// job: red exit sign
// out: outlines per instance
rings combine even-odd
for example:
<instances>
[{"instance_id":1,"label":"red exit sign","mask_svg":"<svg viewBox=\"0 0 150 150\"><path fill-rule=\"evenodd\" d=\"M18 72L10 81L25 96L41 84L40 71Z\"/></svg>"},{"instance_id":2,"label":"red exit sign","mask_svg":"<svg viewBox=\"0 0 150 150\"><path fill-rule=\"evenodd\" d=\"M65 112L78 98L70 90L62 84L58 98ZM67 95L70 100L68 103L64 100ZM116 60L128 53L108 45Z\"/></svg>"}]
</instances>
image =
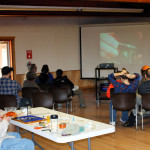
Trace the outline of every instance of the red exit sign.
<instances>
[{"instance_id":1,"label":"red exit sign","mask_svg":"<svg viewBox=\"0 0 150 150\"><path fill-rule=\"evenodd\" d=\"M32 50L26 50L26 58L28 59L32 59Z\"/></svg>"}]
</instances>

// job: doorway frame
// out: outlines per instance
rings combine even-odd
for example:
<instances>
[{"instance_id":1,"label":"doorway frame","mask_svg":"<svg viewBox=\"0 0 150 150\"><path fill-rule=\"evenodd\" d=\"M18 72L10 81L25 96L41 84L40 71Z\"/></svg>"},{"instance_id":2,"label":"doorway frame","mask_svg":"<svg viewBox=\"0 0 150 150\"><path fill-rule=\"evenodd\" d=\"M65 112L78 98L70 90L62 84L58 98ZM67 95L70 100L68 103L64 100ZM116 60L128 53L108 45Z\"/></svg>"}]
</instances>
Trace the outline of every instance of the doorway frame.
<instances>
[{"instance_id":1,"label":"doorway frame","mask_svg":"<svg viewBox=\"0 0 150 150\"><path fill-rule=\"evenodd\" d=\"M11 48L11 52L12 51L10 55L12 55L12 65L11 68L12 66L14 70L13 73L13 79L16 80L16 67L15 54L15 37L0 37L0 41L11 41L11 46L10 44Z\"/></svg>"}]
</instances>

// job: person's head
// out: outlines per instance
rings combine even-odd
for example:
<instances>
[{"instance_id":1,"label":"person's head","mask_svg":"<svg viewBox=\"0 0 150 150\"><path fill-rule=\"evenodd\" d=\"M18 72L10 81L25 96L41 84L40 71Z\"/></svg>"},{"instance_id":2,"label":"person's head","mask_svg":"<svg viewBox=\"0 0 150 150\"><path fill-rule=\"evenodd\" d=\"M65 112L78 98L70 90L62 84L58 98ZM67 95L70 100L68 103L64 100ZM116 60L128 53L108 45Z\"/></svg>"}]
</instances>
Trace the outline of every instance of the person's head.
<instances>
[{"instance_id":1,"label":"person's head","mask_svg":"<svg viewBox=\"0 0 150 150\"><path fill-rule=\"evenodd\" d=\"M120 80L119 81L121 80L121 76L116 76L116 80ZM121 73L122 72L118 70L117 73Z\"/></svg>"},{"instance_id":2,"label":"person's head","mask_svg":"<svg viewBox=\"0 0 150 150\"><path fill-rule=\"evenodd\" d=\"M148 65L144 65L141 70L141 74L144 78L145 77L146 71L146 70L150 68Z\"/></svg>"},{"instance_id":3,"label":"person's head","mask_svg":"<svg viewBox=\"0 0 150 150\"><path fill-rule=\"evenodd\" d=\"M3 67L1 71L3 77L4 76L9 78L11 75L11 71L13 71L13 68L6 66L4 67Z\"/></svg>"},{"instance_id":4,"label":"person's head","mask_svg":"<svg viewBox=\"0 0 150 150\"><path fill-rule=\"evenodd\" d=\"M26 75L26 79L32 81L34 81L35 80L37 76L35 72L31 71L29 71Z\"/></svg>"},{"instance_id":5,"label":"person's head","mask_svg":"<svg viewBox=\"0 0 150 150\"><path fill-rule=\"evenodd\" d=\"M59 68L56 72L56 77L62 77L63 71L60 69Z\"/></svg>"},{"instance_id":6,"label":"person's head","mask_svg":"<svg viewBox=\"0 0 150 150\"><path fill-rule=\"evenodd\" d=\"M49 68L48 65L43 65L42 69L41 70L42 73L48 73L49 72Z\"/></svg>"},{"instance_id":7,"label":"person's head","mask_svg":"<svg viewBox=\"0 0 150 150\"><path fill-rule=\"evenodd\" d=\"M129 79L126 75L130 73L125 69L127 68L122 68L122 71L124 71L124 75L121 75L120 77L122 82L126 83L129 82Z\"/></svg>"},{"instance_id":8,"label":"person's head","mask_svg":"<svg viewBox=\"0 0 150 150\"><path fill-rule=\"evenodd\" d=\"M30 71L37 73L35 72L37 72L37 68L36 64L31 64L29 72Z\"/></svg>"},{"instance_id":9,"label":"person's head","mask_svg":"<svg viewBox=\"0 0 150 150\"><path fill-rule=\"evenodd\" d=\"M122 72L123 71L127 72L124 74L129 74L129 73L126 68L122 68Z\"/></svg>"},{"instance_id":10,"label":"person's head","mask_svg":"<svg viewBox=\"0 0 150 150\"><path fill-rule=\"evenodd\" d=\"M145 76L146 80L150 80L150 68L148 68L145 73Z\"/></svg>"}]
</instances>

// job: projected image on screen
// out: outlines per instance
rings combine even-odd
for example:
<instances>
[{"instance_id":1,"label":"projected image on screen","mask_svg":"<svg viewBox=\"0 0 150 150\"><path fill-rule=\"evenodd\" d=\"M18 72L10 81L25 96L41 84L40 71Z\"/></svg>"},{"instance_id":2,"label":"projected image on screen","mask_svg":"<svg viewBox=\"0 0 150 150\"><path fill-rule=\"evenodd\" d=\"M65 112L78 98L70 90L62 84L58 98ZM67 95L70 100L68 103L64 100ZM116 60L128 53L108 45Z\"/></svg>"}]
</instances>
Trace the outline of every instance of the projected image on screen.
<instances>
[{"instance_id":1,"label":"projected image on screen","mask_svg":"<svg viewBox=\"0 0 150 150\"><path fill-rule=\"evenodd\" d=\"M102 58L106 61L112 63L110 62L114 62L116 64L122 64L120 63L124 62L124 64L139 63L139 62L142 63L142 54L141 56L140 52L136 46L136 45L131 44L127 43L122 43L118 37L116 33L100 33L100 54L101 58ZM141 33L140 32L135 35L135 38L137 38L137 34L139 35L143 34ZM139 38L141 38L140 35Z\"/></svg>"},{"instance_id":2,"label":"projected image on screen","mask_svg":"<svg viewBox=\"0 0 150 150\"><path fill-rule=\"evenodd\" d=\"M117 25L109 24L110 25L89 26L81 27L81 68L82 78L94 78L95 76L95 68L101 66L98 64L107 63L114 63L114 66L118 68L120 71L124 66L131 73L136 73L134 72L140 73L140 71L143 65L150 65L149 57L150 55L150 24L140 24L142 25L136 24L132 25L128 24ZM113 70L103 70L99 73L101 77L108 77L108 74L113 72Z\"/></svg>"}]
</instances>

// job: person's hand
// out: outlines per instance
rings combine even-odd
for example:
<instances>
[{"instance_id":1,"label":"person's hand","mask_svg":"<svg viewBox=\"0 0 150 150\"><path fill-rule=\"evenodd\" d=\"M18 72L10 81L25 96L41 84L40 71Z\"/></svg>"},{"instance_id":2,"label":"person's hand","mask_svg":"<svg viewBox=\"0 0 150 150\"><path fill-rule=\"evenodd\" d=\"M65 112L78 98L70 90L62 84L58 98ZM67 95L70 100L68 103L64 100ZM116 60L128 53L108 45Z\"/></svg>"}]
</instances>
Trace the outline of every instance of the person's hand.
<instances>
[{"instance_id":1,"label":"person's hand","mask_svg":"<svg viewBox=\"0 0 150 150\"><path fill-rule=\"evenodd\" d=\"M127 70L122 70L121 75L127 75Z\"/></svg>"},{"instance_id":2,"label":"person's hand","mask_svg":"<svg viewBox=\"0 0 150 150\"><path fill-rule=\"evenodd\" d=\"M5 115L4 114L3 119L4 119L8 121L9 123L10 121L10 117Z\"/></svg>"},{"instance_id":3,"label":"person's hand","mask_svg":"<svg viewBox=\"0 0 150 150\"><path fill-rule=\"evenodd\" d=\"M136 76L133 74L134 75L128 74L126 76L130 79L134 79Z\"/></svg>"},{"instance_id":4,"label":"person's hand","mask_svg":"<svg viewBox=\"0 0 150 150\"><path fill-rule=\"evenodd\" d=\"M3 118L2 119L3 115L0 115L0 122L1 122Z\"/></svg>"}]
</instances>

